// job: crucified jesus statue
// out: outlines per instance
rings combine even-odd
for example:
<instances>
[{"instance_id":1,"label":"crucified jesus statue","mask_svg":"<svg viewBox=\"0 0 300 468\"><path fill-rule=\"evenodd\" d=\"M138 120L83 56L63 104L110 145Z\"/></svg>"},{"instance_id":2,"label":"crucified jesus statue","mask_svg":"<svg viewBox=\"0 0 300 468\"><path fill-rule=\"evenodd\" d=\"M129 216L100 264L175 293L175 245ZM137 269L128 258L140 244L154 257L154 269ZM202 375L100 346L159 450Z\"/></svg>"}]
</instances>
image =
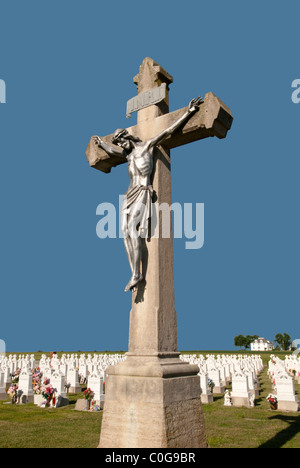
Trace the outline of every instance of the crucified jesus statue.
<instances>
[{"instance_id":1,"label":"crucified jesus statue","mask_svg":"<svg viewBox=\"0 0 300 468\"><path fill-rule=\"evenodd\" d=\"M191 101L185 113L174 123L155 137L144 142L138 138L130 135L126 129L117 129L113 136L112 143L116 146L111 146L105 142L98 136L93 137L94 143L104 150L108 155L123 157L127 159L130 182L129 188L125 195L123 203L121 216L122 224L122 229L125 247L132 273L132 276L124 291L135 291L138 284L144 279L141 273L142 248L141 239L145 237L148 229L148 223L151 216L151 206L153 191L151 183L151 177L153 170L153 156L154 148L163 143L167 138L173 134L187 121L190 116L196 112L203 101L202 96Z\"/></svg>"}]
</instances>

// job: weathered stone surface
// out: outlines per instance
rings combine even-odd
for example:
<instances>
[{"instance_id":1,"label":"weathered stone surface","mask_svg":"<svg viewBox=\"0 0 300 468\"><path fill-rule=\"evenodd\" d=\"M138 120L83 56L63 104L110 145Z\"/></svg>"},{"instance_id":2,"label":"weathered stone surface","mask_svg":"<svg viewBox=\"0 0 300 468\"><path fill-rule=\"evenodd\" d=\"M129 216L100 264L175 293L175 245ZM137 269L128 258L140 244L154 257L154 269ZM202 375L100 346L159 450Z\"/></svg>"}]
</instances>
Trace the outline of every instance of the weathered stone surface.
<instances>
[{"instance_id":1,"label":"weathered stone surface","mask_svg":"<svg viewBox=\"0 0 300 468\"><path fill-rule=\"evenodd\" d=\"M231 127L233 120L232 114L227 106L217 97L211 91L205 95L204 103L200 107L199 111L193 115L183 128L165 142L163 147L170 149L189 143L209 137L217 137L221 139L226 137L228 131ZM154 117L153 114L159 108L153 109L157 106L152 106L139 112L143 112L144 116L143 120L136 125L127 129L129 133L142 139L146 130L147 138L152 138L160 132L169 127L172 123L183 115L187 108L186 107L176 111ZM89 165L105 173L109 173L112 167L125 163L124 158L116 156L110 157L91 140L87 148L86 155ZM102 139L111 144L112 135L108 135ZM150 114L153 118L149 126Z\"/></svg>"},{"instance_id":2,"label":"weathered stone surface","mask_svg":"<svg viewBox=\"0 0 300 468\"><path fill-rule=\"evenodd\" d=\"M160 377L138 377L114 375L109 375L107 382L107 392L99 448L203 448L207 447L204 428L204 422L199 391L199 377L191 376L165 379Z\"/></svg>"},{"instance_id":3,"label":"weathered stone surface","mask_svg":"<svg viewBox=\"0 0 300 468\"><path fill-rule=\"evenodd\" d=\"M278 404L278 411L297 412L300 410L300 402L296 401L279 401Z\"/></svg>"},{"instance_id":4,"label":"weathered stone surface","mask_svg":"<svg viewBox=\"0 0 300 468\"><path fill-rule=\"evenodd\" d=\"M232 406L237 407L244 407L249 408L251 407L250 400L249 398L245 397L239 397L231 396Z\"/></svg>"},{"instance_id":5,"label":"weathered stone surface","mask_svg":"<svg viewBox=\"0 0 300 468\"><path fill-rule=\"evenodd\" d=\"M213 394L201 394L201 400L202 404L206 404L213 403L214 399L213 401Z\"/></svg>"},{"instance_id":6,"label":"weathered stone surface","mask_svg":"<svg viewBox=\"0 0 300 468\"><path fill-rule=\"evenodd\" d=\"M83 399L78 399L75 406L75 410L78 411L89 411L89 402L87 400Z\"/></svg>"}]
</instances>

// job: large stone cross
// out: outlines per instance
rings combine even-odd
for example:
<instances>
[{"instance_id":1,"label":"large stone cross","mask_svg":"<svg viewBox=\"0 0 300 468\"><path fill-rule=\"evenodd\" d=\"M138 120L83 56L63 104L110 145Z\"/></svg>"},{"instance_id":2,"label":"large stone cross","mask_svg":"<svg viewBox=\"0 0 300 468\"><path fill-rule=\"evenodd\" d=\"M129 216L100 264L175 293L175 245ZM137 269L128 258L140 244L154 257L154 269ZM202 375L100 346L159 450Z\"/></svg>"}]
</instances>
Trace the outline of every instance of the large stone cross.
<instances>
[{"instance_id":1,"label":"large stone cross","mask_svg":"<svg viewBox=\"0 0 300 468\"><path fill-rule=\"evenodd\" d=\"M101 434L100 447L153 447L193 447L206 446L199 392L198 367L183 362L179 358L177 335L177 321L174 300L173 237L167 238L158 237L145 239L143 261L143 275L146 280L145 285L133 293L132 308L130 316L129 347L126 361L120 365L110 368L106 391L105 409ZM171 170L170 149L208 137L225 138L233 120L230 110L212 93L207 93L198 111L173 135L154 151L153 187L156 197L156 203L166 203L171 207ZM152 138L168 128L186 112L185 108L169 113L168 88L173 79L162 67L149 58L145 58L140 68L139 74L134 78L139 94L160 86L165 83L167 87L166 97L163 101L138 111L137 125L127 128L128 132L144 141ZM85 152L90 165L99 170L109 174L112 168L124 163L124 158L109 155L95 144L93 138ZM112 135L108 135L102 139L111 145Z\"/></svg>"}]
</instances>

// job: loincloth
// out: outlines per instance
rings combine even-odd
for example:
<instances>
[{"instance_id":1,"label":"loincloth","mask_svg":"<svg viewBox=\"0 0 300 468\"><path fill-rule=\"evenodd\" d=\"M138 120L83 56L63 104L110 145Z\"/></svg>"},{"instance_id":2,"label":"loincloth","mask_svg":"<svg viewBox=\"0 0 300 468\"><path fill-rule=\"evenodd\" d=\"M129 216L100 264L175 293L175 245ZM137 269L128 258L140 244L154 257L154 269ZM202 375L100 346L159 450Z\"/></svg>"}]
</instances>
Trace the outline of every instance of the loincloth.
<instances>
[{"instance_id":1,"label":"loincloth","mask_svg":"<svg viewBox=\"0 0 300 468\"><path fill-rule=\"evenodd\" d=\"M151 217L152 212L151 208L153 193L153 189L152 185L144 186L138 185L128 190L124 196L122 207L122 214L132 214L139 219L140 229L147 231L148 227L148 221ZM133 213L136 207L138 213Z\"/></svg>"}]
</instances>

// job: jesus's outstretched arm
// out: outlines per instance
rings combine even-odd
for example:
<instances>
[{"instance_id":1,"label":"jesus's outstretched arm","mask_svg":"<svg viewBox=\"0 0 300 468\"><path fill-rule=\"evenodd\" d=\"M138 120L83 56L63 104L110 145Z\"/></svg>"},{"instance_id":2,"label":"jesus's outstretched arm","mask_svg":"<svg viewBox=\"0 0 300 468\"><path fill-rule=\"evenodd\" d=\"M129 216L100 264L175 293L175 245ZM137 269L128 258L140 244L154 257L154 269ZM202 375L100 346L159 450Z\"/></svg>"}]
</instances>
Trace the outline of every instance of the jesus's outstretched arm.
<instances>
[{"instance_id":1,"label":"jesus's outstretched arm","mask_svg":"<svg viewBox=\"0 0 300 468\"><path fill-rule=\"evenodd\" d=\"M126 158L126 152L120 147L115 145L113 146L106 143L103 139L98 136L95 136L91 138L93 138L95 145L99 146L101 148L110 156L117 156Z\"/></svg>"},{"instance_id":2,"label":"jesus's outstretched arm","mask_svg":"<svg viewBox=\"0 0 300 468\"><path fill-rule=\"evenodd\" d=\"M201 104L202 104L203 100L201 96L197 98L192 100L189 104L188 108L184 114L173 124L158 135L147 142L149 146L149 149L162 143L168 137L174 133L185 123L192 114L196 112Z\"/></svg>"}]
</instances>

